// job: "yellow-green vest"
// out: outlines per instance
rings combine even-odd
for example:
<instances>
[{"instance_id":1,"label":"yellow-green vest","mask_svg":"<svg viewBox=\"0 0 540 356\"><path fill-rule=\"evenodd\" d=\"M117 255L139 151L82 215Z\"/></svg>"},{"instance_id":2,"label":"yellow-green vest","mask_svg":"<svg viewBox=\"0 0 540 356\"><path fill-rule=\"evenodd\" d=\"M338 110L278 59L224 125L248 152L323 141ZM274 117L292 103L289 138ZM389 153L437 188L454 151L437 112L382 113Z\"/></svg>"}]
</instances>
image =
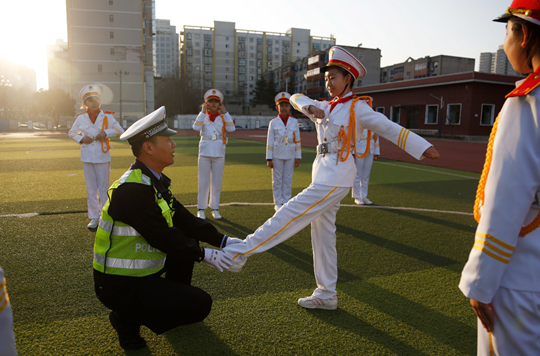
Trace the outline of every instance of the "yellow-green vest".
<instances>
[{"instance_id":1,"label":"yellow-green vest","mask_svg":"<svg viewBox=\"0 0 540 356\"><path fill-rule=\"evenodd\" d=\"M153 247L132 227L122 222L114 220L108 213L110 202L114 197L114 190L124 183L135 183L147 185L151 185L151 179L139 169L125 171L123 176L112 184L108 191L109 199L103 208L95 239L93 268L107 274L141 277L157 273L164 267L166 254ZM173 227L173 218L174 212L166 201L156 192L155 198L169 227Z\"/></svg>"}]
</instances>

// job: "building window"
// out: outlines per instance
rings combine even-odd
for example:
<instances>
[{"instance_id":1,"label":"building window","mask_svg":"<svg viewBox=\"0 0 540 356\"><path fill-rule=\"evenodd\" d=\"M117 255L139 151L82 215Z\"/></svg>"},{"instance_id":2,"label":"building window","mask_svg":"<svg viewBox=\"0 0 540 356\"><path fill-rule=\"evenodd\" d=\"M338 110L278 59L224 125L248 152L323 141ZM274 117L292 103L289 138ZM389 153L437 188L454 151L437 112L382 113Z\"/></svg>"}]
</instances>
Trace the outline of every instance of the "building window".
<instances>
[{"instance_id":1,"label":"building window","mask_svg":"<svg viewBox=\"0 0 540 356\"><path fill-rule=\"evenodd\" d=\"M225 70L226 71L228 72L229 71L229 67L226 67Z\"/></svg>"},{"instance_id":2,"label":"building window","mask_svg":"<svg viewBox=\"0 0 540 356\"><path fill-rule=\"evenodd\" d=\"M252 36L249 40L250 42L254 42L254 38L253 40ZM253 48L252 47L252 49L253 49Z\"/></svg>"},{"instance_id":3,"label":"building window","mask_svg":"<svg viewBox=\"0 0 540 356\"><path fill-rule=\"evenodd\" d=\"M115 53L114 48L111 48L110 51L110 55L114 55Z\"/></svg>"},{"instance_id":4,"label":"building window","mask_svg":"<svg viewBox=\"0 0 540 356\"><path fill-rule=\"evenodd\" d=\"M113 0L109 0L109 5L113 5Z\"/></svg>"},{"instance_id":5,"label":"building window","mask_svg":"<svg viewBox=\"0 0 540 356\"><path fill-rule=\"evenodd\" d=\"M383 107L377 107L376 106L375 111L380 113L383 114L385 113L385 108Z\"/></svg>"},{"instance_id":6,"label":"building window","mask_svg":"<svg viewBox=\"0 0 540 356\"><path fill-rule=\"evenodd\" d=\"M186 33L186 39L190 39L191 41L192 37L192 33L188 33L190 32Z\"/></svg>"},{"instance_id":7,"label":"building window","mask_svg":"<svg viewBox=\"0 0 540 356\"><path fill-rule=\"evenodd\" d=\"M188 55L192 55L192 50L193 49L189 48L186 50L186 54Z\"/></svg>"},{"instance_id":8,"label":"building window","mask_svg":"<svg viewBox=\"0 0 540 356\"><path fill-rule=\"evenodd\" d=\"M102 66L100 63L98 66L98 72L102 72Z\"/></svg>"},{"instance_id":9,"label":"building window","mask_svg":"<svg viewBox=\"0 0 540 356\"><path fill-rule=\"evenodd\" d=\"M212 36L210 35L204 35L204 40L206 41L210 41L212 40Z\"/></svg>"},{"instance_id":10,"label":"building window","mask_svg":"<svg viewBox=\"0 0 540 356\"><path fill-rule=\"evenodd\" d=\"M114 39L114 32L111 31L110 34L110 39Z\"/></svg>"},{"instance_id":11,"label":"building window","mask_svg":"<svg viewBox=\"0 0 540 356\"><path fill-rule=\"evenodd\" d=\"M398 106L392 106L391 109L391 120L394 122L399 124L400 118L400 107Z\"/></svg>"},{"instance_id":12,"label":"building window","mask_svg":"<svg viewBox=\"0 0 540 356\"><path fill-rule=\"evenodd\" d=\"M226 56L229 56L229 52L226 52Z\"/></svg>"},{"instance_id":13,"label":"building window","mask_svg":"<svg viewBox=\"0 0 540 356\"><path fill-rule=\"evenodd\" d=\"M109 17L109 21L112 22L114 21L114 15L110 15Z\"/></svg>"},{"instance_id":14,"label":"building window","mask_svg":"<svg viewBox=\"0 0 540 356\"><path fill-rule=\"evenodd\" d=\"M187 64L186 67L187 72L191 72L192 70L192 65L191 64Z\"/></svg>"},{"instance_id":15,"label":"building window","mask_svg":"<svg viewBox=\"0 0 540 356\"><path fill-rule=\"evenodd\" d=\"M495 105L491 104L482 104L481 113L480 125L485 126L491 126L493 125L494 119Z\"/></svg>"},{"instance_id":16,"label":"building window","mask_svg":"<svg viewBox=\"0 0 540 356\"><path fill-rule=\"evenodd\" d=\"M199 42L195 42L195 46L198 47L199 47L200 43Z\"/></svg>"},{"instance_id":17,"label":"building window","mask_svg":"<svg viewBox=\"0 0 540 356\"><path fill-rule=\"evenodd\" d=\"M244 37L238 37L238 41L241 42L245 42L246 40L246 38Z\"/></svg>"},{"instance_id":18,"label":"building window","mask_svg":"<svg viewBox=\"0 0 540 356\"><path fill-rule=\"evenodd\" d=\"M449 125L460 125L461 115L461 104L449 104L447 107L447 115L446 124Z\"/></svg>"},{"instance_id":19,"label":"building window","mask_svg":"<svg viewBox=\"0 0 540 356\"><path fill-rule=\"evenodd\" d=\"M200 35L199 34L195 34L195 39L199 39L200 37Z\"/></svg>"},{"instance_id":20,"label":"building window","mask_svg":"<svg viewBox=\"0 0 540 356\"><path fill-rule=\"evenodd\" d=\"M438 122L438 118L439 106L437 105L426 105L425 120L425 124L437 124Z\"/></svg>"}]
</instances>

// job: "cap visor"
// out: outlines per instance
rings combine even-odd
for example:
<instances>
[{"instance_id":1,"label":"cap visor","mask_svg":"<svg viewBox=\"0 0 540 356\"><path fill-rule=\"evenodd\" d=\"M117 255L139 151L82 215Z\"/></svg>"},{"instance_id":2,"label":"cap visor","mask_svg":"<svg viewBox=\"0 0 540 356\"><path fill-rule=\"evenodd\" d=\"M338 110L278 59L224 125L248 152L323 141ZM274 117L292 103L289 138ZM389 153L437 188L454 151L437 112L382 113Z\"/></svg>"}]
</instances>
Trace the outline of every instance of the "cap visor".
<instances>
[{"instance_id":1,"label":"cap visor","mask_svg":"<svg viewBox=\"0 0 540 356\"><path fill-rule=\"evenodd\" d=\"M166 128L166 129L160 132L155 134L155 136L172 136L177 134L177 131L170 129L171 128Z\"/></svg>"},{"instance_id":2,"label":"cap visor","mask_svg":"<svg viewBox=\"0 0 540 356\"><path fill-rule=\"evenodd\" d=\"M508 22L508 21L510 17L510 15L509 15L505 13L500 16L492 20L495 22L504 22L502 23Z\"/></svg>"}]
</instances>

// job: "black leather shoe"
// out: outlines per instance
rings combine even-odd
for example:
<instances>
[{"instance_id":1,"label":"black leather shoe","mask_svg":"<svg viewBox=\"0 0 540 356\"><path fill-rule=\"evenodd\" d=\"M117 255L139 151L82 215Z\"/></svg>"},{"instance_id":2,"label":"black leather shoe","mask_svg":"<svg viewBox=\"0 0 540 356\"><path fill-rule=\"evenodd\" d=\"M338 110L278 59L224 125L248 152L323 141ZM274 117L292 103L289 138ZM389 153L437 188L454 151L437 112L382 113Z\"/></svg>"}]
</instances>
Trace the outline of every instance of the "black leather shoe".
<instances>
[{"instance_id":1,"label":"black leather shoe","mask_svg":"<svg viewBox=\"0 0 540 356\"><path fill-rule=\"evenodd\" d=\"M126 350L135 350L143 348L146 346L146 341L141 337L139 332L140 328L140 325L135 324L127 322L123 320L120 314L115 311L110 311L109 317L111 324L118 334L119 342L121 347Z\"/></svg>"}]
</instances>

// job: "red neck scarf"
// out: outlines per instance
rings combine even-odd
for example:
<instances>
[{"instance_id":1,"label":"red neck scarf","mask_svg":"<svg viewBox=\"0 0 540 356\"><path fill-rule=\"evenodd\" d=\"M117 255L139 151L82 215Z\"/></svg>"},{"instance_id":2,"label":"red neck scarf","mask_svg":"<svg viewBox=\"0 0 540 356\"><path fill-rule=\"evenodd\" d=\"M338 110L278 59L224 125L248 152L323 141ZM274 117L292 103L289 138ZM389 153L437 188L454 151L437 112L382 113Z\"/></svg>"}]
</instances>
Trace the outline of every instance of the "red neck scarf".
<instances>
[{"instance_id":1,"label":"red neck scarf","mask_svg":"<svg viewBox=\"0 0 540 356\"><path fill-rule=\"evenodd\" d=\"M94 124L100 111L100 109L99 109L92 113L88 108L87 110L87 114L88 114L90 119L92 123L93 124Z\"/></svg>"},{"instance_id":2,"label":"red neck scarf","mask_svg":"<svg viewBox=\"0 0 540 356\"><path fill-rule=\"evenodd\" d=\"M277 115L281 118L285 126L287 125L288 118L291 116L287 114L287 116L285 117L281 116L281 114Z\"/></svg>"},{"instance_id":3,"label":"red neck scarf","mask_svg":"<svg viewBox=\"0 0 540 356\"><path fill-rule=\"evenodd\" d=\"M354 98L356 96L352 95L347 96L342 98L335 98L330 101L331 106L330 111L331 112L338 103L345 103Z\"/></svg>"},{"instance_id":4,"label":"red neck scarf","mask_svg":"<svg viewBox=\"0 0 540 356\"><path fill-rule=\"evenodd\" d=\"M221 115L220 114L218 111L215 115L213 115L208 111L207 110L207 114L209 118L213 123L217 117Z\"/></svg>"}]
</instances>

